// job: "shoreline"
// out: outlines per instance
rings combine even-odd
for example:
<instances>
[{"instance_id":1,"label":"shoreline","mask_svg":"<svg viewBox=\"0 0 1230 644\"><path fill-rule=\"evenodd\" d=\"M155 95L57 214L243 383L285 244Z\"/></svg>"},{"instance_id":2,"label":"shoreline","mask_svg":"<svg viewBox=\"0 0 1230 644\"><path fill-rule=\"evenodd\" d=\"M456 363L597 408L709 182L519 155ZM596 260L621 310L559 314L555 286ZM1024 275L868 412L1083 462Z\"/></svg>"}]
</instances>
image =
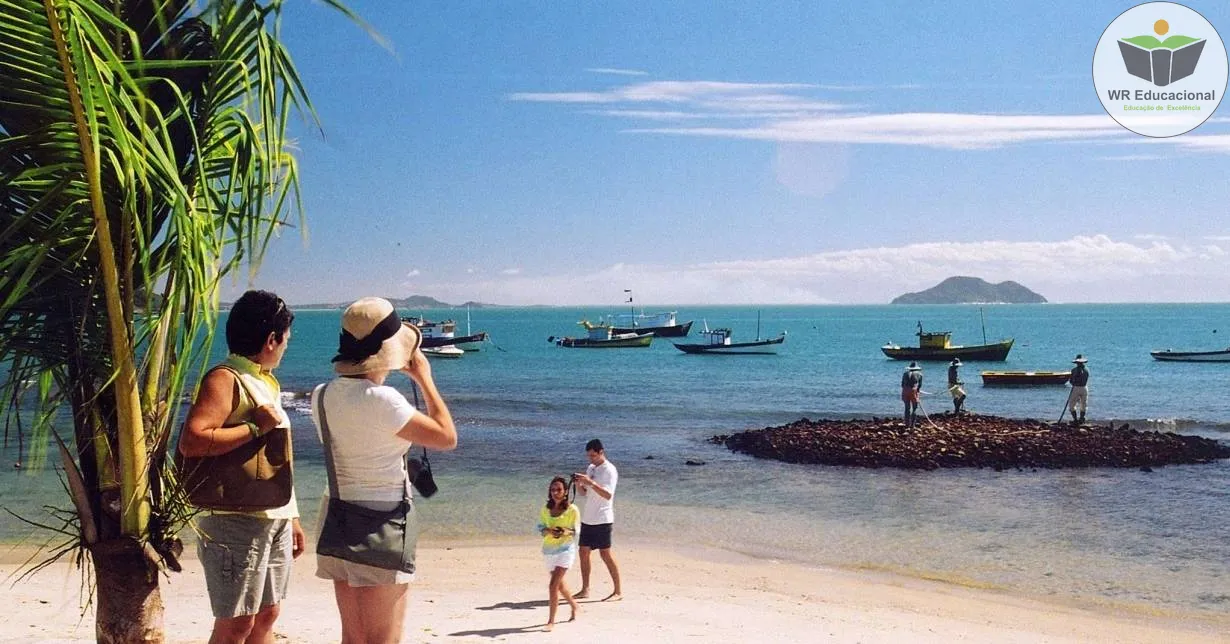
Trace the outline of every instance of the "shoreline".
<instances>
[{"instance_id":1,"label":"shoreline","mask_svg":"<svg viewBox=\"0 0 1230 644\"><path fill-rule=\"evenodd\" d=\"M709 641L755 641L768 635L795 640L815 639L820 632L833 641L911 641L944 642L963 637L978 641L1063 641L1206 642L1227 641L1223 634L1230 630L1230 616L1149 606L1112 605L1032 597L978 584L905 575L889 570L832 568L748 555L731 550L625 539L615 546L624 582L624 600L614 604L584 600L578 624L560 623L552 634L538 633L545 620L546 579L535 539L489 535L455 540L429 538L419 545L420 574L412 585L404 641L415 642L443 636L464 641L514 640L530 632L535 640L571 641L580 636L602 642L704 637ZM80 572L63 560L16 585L12 574L33 548L0 548L0 577L19 618L0 623L0 641L93 641L92 613L79 619ZM291 593L284 604L276 632L293 642L336 641L340 634L330 584L314 577L314 559L310 551L295 565ZM191 546L183 559L185 572L162 578L166 633L173 642L200 642L206 640L211 619L199 563ZM600 597L610 590L605 569L595 557L593 595ZM576 565L566 579L574 591L580 583Z\"/></svg>"}]
</instances>

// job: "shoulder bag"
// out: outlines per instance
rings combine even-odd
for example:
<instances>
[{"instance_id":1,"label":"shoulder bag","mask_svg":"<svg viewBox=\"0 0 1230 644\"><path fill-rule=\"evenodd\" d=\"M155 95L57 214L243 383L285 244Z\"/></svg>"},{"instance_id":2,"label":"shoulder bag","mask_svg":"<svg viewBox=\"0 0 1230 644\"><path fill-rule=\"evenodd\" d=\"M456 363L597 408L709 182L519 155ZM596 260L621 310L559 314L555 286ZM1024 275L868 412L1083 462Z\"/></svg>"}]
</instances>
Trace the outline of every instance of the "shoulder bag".
<instances>
[{"instance_id":1,"label":"shoulder bag","mask_svg":"<svg viewBox=\"0 0 1230 644\"><path fill-rule=\"evenodd\" d=\"M331 438L324 401L328 383L321 388L317 401L330 496L316 549L319 554L379 568L413 573L415 569L415 548L417 540L417 527L413 508L407 492L403 492L403 500L394 508L385 512L342 500L339 495Z\"/></svg>"},{"instance_id":2,"label":"shoulder bag","mask_svg":"<svg viewBox=\"0 0 1230 644\"><path fill-rule=\"evenodd\" d=\"M290 431L287 427L275 429L224 454L200 457L187 457L175 449L175 462L181 487L184 491L190 504L202 509L245 512L267 510L282 507L290 501L293 490L293 459ZM256 406L267 404L266 396L257 394L237 371L225 366L218 366L231 372L238 384ZM252 413L250 409L243 411L235 421L241 421Z\"/></svg>"}]
</instances>

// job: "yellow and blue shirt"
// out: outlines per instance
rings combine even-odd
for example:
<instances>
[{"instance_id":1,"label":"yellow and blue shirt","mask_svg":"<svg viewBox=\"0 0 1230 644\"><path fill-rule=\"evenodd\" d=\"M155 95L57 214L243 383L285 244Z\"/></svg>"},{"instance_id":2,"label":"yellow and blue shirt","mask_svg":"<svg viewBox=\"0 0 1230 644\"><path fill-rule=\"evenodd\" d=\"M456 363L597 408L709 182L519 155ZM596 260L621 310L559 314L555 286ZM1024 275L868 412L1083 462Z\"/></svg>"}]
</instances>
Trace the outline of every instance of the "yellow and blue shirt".
<instances>
[{"instance_id":1,"label":"yellow and blue shirt","mask_svg":"<svg viewBox=\"0 0 1230 644\"><path fill-rule=\"evenodd\" d=\"M575 548L576 538L580 520L580 514L575 504L570 504L568 508L558 516L553 516L547 507L541 508L537 529L541 534L543 529L560 527L569 531L561 537L556 537L550 533L543 537L542 551L544 555L553 555L563 553Z\"/></svg>"}]
</instances>

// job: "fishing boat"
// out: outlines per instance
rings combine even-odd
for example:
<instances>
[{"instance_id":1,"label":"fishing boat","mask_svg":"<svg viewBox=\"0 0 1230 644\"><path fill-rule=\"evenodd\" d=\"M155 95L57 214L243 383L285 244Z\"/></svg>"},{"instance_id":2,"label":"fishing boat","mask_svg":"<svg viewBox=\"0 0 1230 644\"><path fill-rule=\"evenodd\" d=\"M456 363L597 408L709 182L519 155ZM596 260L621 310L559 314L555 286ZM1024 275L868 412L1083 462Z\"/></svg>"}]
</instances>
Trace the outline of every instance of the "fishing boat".
<instances>
[{"instance_id":1,"label":"fishing boat","mask_svg":"<svg viewBox=\"0 0 1230 644\"><path fill-rule=\"evenodd\" d=\"M415 325L422 333L422 349L447 346L476 344L486 340L488 335L484 332L480 332L463 336L456 336L456 323L452 319L435 322L430 321L423 317L412 316L401 318L405 322Z\"/></svg>"},{"instance_id":2,"label":"fishing boat","mask_svg":"<svg viewBox=\"0 0 1230 644\"><path fill-rule=\"evenodd\" d=\"M984 385L1062 385L1067 383L1071 373L1067 371L983 371L981 374Z\"/></svg>"},{"instance_id":3,"label":"fishing boat","mask_svg":"<svg viewBox=\"0 0 1230 644\"><path fill-rule=\"evenodd\" d=\"M473 333L471 327L471 318L469 305L467 306L466 313L466 335L457 339L453 346L461 349L466 352L476 352L480 351L482 344L489 338L485 332Z\"/></svg>"},{"instance_id":4,"label":"fishing boat","mask_svg":"<svg viewBox=\"0 0 1230 644\"><path fill-rule=\"evenodd\" d=\"M985 343L985 328L984 332L984 345L951 345L951 332L947 331L925 332L919 321L917 334L920 344L916 347L904 347L890 342L880 349L889 358L900 360L923 361L948 361L957 357L965 361L1005 361L1015 339L1010 338L994 343Z\"/></svg>"},{"instance_id":5,"label":"fishing boat","mask_svg":"<svg viewBox=\"0 0 1230 644\"><path fill-rule=\"evenodd\" d=\"M1230 348L1222 350L1208 351L1175 351L1171 349L1149 352L1154 359L1161 361L1194 362L1230 362Z\"/></svg>"},{"instance_id":6,"label":"fishing boat","mask_svg":"<svg viewBox=\"0 0 1230 644\"><path fill-rule=\"evenodd\" d=\"M778 346L784 343L786 335L785 331L775 338L761 339L759 329L760 321L758 312L757 325L757 337L755 341L736 343L731 341L732 331L728 328L719 328L710 330L706 321L704 325L704 330L698 333L701 341L697 343L671 343L678 349L688 354L703 354L768 355L775 354Z\"/></svg>"},{"instance_id":7,"label":"fishing boat","mask_svg":"<svg viewBox=\"0 0 1230 644\"><path fill-rule=\"evenodd\" d=\"M558 346L569 348L633 348L650 346L655 335L651 332L639 333L614 333L611 326L607 325L589 323L583 319L580 323L588 332L587 337L578 338L550 336L548 342L553 342Z\"/></svg>"},{"instance_id":8,"label":"fishing boat","mask_svg":"<svg viewBox=\"0 0 1230 644\"><path fill-rule=\"evenodd\" d=\"M675 311L647 314L643 310L638 314L635 309L630 289L624 289L628 296L626 303L630 305L631 311L627 314L616 314L608 316L602 321L612 327L612 332L616 334L650 332L659 337L687 337L694 321L689 321L683 324L678 323Z\"/></svg>"}]
</instances>

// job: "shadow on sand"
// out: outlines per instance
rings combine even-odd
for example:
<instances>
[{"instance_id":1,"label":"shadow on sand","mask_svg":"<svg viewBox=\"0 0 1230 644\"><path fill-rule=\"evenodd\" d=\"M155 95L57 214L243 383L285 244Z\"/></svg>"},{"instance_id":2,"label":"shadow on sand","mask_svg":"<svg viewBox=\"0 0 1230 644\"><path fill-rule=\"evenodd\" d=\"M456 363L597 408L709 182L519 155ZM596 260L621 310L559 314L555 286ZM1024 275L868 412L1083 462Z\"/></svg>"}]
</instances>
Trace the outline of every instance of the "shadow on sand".
<instances>
[{"instance_id":1,"label":"shadow on sand","mask_svg":"<svg viewBox=\"0 0 1230 644\"><path fill-rule=\"evenodd\" d=\"M541 600L534 600L519 602L502 602L488 606L480 607L475 608L478 610L524 610L540 608L546 608L548 605L548 600L543 599Z\"/></svg>"},{"instance_id":2,"label":"shadow on sand","mask_svg":"<svg viewBox=\"0 0 1230 644\"><path fill-rule=\"evenodd\" d=\"M512 628L496 628L480 630L465 631L450 633L448 637L457 637L476 636L492 638L508 635L523 633L535 633L542 632L544 624L535 624L537 625Z\"/></svg>"}]
</instances>

